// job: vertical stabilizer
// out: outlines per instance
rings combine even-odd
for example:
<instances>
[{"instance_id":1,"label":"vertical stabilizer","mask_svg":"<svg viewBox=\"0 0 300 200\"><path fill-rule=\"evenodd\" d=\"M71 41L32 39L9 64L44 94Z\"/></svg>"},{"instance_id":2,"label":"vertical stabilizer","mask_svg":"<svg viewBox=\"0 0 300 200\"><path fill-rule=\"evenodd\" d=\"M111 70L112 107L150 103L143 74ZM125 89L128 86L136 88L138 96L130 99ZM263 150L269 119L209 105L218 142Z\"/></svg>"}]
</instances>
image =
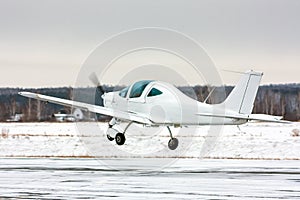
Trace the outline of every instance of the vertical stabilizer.
<instances>
[{"instance_id":1,"label":"vertical stabilizer","mask_svg":"<svg viewBox=\"0 0 300 200\"><path fill-rule=\"evenodd\" d=\"M229 95L223 103L224 105L225 103L225 108L243 114L251 114L253 108L254 102L258 89L263 73L257 72L255 72L251 70L244 73L243 75L236 86Z\"/></svg>"}]
</instances>

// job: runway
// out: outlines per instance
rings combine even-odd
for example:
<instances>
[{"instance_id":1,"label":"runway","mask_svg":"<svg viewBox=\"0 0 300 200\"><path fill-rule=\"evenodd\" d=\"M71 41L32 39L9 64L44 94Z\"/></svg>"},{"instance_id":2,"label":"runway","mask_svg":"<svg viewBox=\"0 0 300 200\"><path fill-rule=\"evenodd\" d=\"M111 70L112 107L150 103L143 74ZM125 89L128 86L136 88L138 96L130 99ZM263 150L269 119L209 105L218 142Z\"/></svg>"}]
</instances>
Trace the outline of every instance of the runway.
<instances>
[{"instance_id":1,"label":"runway","mask_svg":"<svg viewBox=\"0 0 300 200\"><path fill-rule=\"evenodd\" d=\"M61 159L39 158L0 158L0 199L7 199L106 199L110 198L117 199L300 199L300 161L296 160L223 160L178 159L175 163L159 168L149 170L148 166L151 160L147 159L107 159L100 162L94 159ZM134 164L139 162L139 166ZM157 163L158 159L153 163ZM143 167L140 163L144 163Z\"/></svg>"}]
</instances>

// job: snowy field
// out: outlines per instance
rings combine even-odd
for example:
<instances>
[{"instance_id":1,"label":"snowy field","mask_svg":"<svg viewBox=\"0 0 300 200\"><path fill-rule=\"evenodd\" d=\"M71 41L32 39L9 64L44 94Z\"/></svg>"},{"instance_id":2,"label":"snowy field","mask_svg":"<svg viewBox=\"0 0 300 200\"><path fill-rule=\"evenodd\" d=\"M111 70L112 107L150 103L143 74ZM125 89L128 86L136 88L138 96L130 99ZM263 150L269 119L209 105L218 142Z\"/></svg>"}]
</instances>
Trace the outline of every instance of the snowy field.
<instances>
[{"instance_id":1,"label":"snowy field","mask_svg":"<svg viewBox=\"0 0 300 200\"><path fill-rule=\"evenodd\" d=\"M166 147L169 139L168 131L164 128L148 128L137 126L131 126L128 130L125 146L117 146L114 141L107 141L106 134L107 124L103 123L1 123L0 152L0 199L146 199L271 199L300 199L300 138L299 134L300 123L284 124L250 123L239 127L234 126L216 127L204 126L196 129L190 128L172 128L174 135L179 139L180 145L175 151L171 151Z\"/></svg>"},{"instance_id":2,"label":"snowy field","mask_svg":"<svg viewBox=\"0 0 300 200\"><path fill-rule=\"evenodd\" d=\"M285 124L265 123L250 123L240 126L240 130L237 126L225 126L218 129L215 134L208 133L214 131L208 126L204 126L196 129L190 128L172 128L174 135L180 140L179 148L175 151L170 151L167 147L169 136L166 128L152 128L133 126L129 128L126 134L127 139L124 146L118 146L113 142L108 141L105 134L107 127L107 123L0 123L0 127L2 134L0 137L0 157L91 157L114 158L119 157L123 158L134 157L162 157L166 158L170 157L191 158L222 158L251 159L275 159L296 160L300 159L300 138L299 133L300 127L300 123Z\"/></svg>"}]
</instances>

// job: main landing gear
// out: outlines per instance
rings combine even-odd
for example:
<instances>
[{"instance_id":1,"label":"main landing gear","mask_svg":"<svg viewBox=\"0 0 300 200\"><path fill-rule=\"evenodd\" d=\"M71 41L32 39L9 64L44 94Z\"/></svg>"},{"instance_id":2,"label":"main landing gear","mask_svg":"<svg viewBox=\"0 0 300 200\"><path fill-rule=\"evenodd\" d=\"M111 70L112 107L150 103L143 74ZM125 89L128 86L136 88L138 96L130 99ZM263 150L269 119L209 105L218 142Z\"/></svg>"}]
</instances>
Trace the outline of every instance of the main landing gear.
<instances>
[{"instance_id":1,"label":"main landing gear","mask_svg":"<svg viewBox=\"0 0 300 200\"><path fill-rule=\"evenodd\" d=\"M172 134L171 130L170 129L168 125L167 128L170 134L171 139L169 140L168 145L169 149L171 150L175 150L178 146L179 142L178 139L173 137Z\"/></svg>"},{"instance_id":2,"label":"main landing gear","mask_svg":"<svg viewBox=\"0 0 300 200\"><path fill-rule=\"evenodd\" d=\"M114 125L117 124L117 121L114 117L109 123L109 127L107 131L107 138L110 142L111 141L115 140L117 145L122 145L126 142L125 133L130 126L133 122L132 121L127 125L122 133L113 128ZM171 130L168 125L167 128L169 132L171 138L168 143L168 148L171 150L175 150L178 146L179 142L178 139L173 137ZM113 138L112 135L115 135Z\"/></svg>"}]
</instances>

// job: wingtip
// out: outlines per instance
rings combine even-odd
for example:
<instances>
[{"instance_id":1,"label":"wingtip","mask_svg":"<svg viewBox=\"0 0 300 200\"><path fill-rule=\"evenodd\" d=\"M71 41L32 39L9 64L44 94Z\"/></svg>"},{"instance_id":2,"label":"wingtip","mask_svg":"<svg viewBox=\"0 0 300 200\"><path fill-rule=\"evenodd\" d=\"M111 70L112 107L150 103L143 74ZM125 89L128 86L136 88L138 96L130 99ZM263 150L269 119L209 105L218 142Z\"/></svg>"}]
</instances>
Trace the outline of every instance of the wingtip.
<instances>
[{"instance_id":1,"label":"wingtip","mask_svg":"<svg viewBox=\"0 0 300 200\"><path fill-rule=\"evenodd\" d=\"M24 91L22 92L18 92L19 95L30 98L34 98L37 97L37 94L29 92Z\"/></svg>"},{"instance_id":2,"label":"wingtip","mask_svg":"<svg viewBox=\"0 0 300 200\"><path fill-rule=\"evenodd\" d=\"M17 93L20 95L23 95L29 92L23 91Z\"/></svg>"},{"instance_id":3,"label":"wingtip","mask_svg":"<svg viewBox=\"0 0 300 200\"><path fill-rule=\"evenodd\" d=\"M18 92L18 96L19 95L23 96L27 93L23 91L22 92Z\"/></svg>"}]
</instances>

